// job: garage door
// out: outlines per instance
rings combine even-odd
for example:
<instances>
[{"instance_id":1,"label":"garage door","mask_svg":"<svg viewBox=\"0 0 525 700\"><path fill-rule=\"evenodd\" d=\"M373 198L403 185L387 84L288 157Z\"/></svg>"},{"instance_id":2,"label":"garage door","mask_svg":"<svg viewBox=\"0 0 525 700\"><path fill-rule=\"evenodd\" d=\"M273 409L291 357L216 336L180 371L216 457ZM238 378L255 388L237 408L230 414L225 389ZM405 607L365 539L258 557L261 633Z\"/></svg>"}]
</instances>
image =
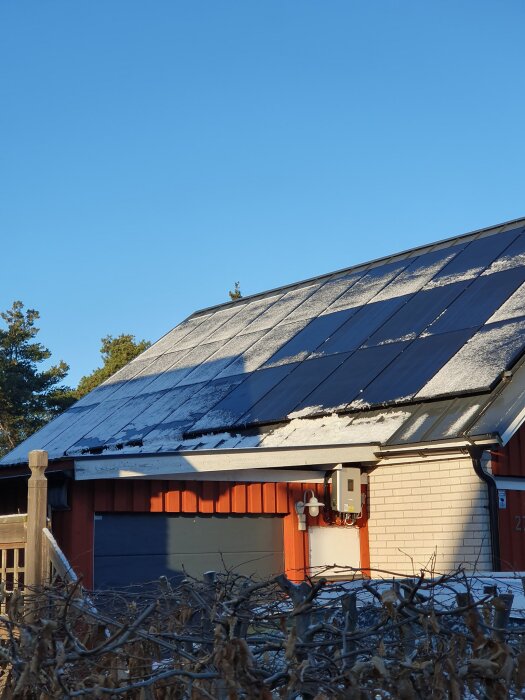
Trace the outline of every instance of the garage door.
<instances>
[{"instance_id":1,"label":"garage door","mask_svg":"<svg viewBox=\"0 0 525 700\"><path fill-rule=\"evenodd\" d=\"M273 575L283 570L283 519L277 516L194 516L155 514L95 514L95 550L94 565L95 587L100 588L126 585L154 580L163 575L170 577L181 577L184 571L193 576L201 576L205 571L230 569L235 567L236 572L260 578Z\"/></svg>"}]
</instances>

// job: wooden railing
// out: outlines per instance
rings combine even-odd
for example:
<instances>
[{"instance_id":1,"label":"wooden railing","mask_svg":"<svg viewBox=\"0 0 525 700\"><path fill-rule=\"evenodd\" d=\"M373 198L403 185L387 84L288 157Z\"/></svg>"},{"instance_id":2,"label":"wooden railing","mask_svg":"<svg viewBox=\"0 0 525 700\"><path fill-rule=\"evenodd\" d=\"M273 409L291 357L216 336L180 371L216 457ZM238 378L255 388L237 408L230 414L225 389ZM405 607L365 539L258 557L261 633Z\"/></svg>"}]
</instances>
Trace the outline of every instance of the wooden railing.
<instances>
[{"instance_id":1,"label":"wooden railing","mask_svg":"<svg viewBox=\"0 0 525 700\"><path fill-rule=\"evenodd\" d=\"M47 480L44 474L48 464L48 456L46 451L31 451L29 455L30 478L28 482L28 513L24 514L0 516L0 584L7 595L17 589L32 588L44 585L63 583L76 583L78 579L48 527L47 516Z\"/></svg>"},{"instance_id":2,"label":"wooden railing","mask_svg":"<svg viewBox=\"0 0 525 700\"><path fill-rule=\"evenodd\" d=\"M0 581L3 585L4 590L9 593L16 588L24 585L25 573L27 518L27 514L21 514L17 515L10 515L0 516Z\"/></svg>"},{"instance_id":3,"label":"wooden railing","mask_svg":"<svg viewBox=\"0 0 525 700\"><path fill-rule=\"evenodd\" d=\"M78 583L78 578L56 541L48 527L43 529L44 539L44 559L48 564L48 581L51 585L55 585L60 582L63 583Z\"/></svg>"}]
</instances>

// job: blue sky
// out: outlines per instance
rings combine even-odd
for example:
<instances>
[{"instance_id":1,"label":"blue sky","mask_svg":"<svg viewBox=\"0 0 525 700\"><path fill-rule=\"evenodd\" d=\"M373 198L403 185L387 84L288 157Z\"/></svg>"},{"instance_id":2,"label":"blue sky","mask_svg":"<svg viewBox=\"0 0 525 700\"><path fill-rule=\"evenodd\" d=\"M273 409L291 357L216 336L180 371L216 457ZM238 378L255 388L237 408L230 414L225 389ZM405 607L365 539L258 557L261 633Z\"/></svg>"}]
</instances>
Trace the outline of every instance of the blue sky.
<instances>
[{"instance_id":1,"label":"blue sky","mask_svg":"<svg viewBox=\"0 0 525 700\"><path fill-rule=\"evenodd\" d=\"M196 309L225 301L236 279L245 295L340 268L403 249L524 215L525 119L524 5L523 1L299 0L154 0L3 1L0 5L0 220L1 237L0 308L7 308L15 298L41 311L40 340L71 366L70 384L99 365L100 337L125 331L153 341Z\"/></svg>"}]
</instances>

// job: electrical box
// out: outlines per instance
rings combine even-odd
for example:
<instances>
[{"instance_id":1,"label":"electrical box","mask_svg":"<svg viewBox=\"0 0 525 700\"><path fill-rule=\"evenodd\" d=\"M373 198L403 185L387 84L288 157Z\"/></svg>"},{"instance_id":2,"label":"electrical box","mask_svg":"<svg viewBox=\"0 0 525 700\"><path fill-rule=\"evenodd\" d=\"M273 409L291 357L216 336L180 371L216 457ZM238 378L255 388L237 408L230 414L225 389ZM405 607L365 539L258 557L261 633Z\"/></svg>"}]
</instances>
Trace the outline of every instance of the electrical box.
<instances>
[{"instance_id":1,"label":"electrical box","mask_svg":"<svg viewBox=\"0 0 525 700\"><path fill-rule=\"evenodd\" d=\"M332 476L331 499L332 510L342 513L360 514L361 510L361 469L352 467L344 467L335 471Z\"/></svg>"}]
</instances>

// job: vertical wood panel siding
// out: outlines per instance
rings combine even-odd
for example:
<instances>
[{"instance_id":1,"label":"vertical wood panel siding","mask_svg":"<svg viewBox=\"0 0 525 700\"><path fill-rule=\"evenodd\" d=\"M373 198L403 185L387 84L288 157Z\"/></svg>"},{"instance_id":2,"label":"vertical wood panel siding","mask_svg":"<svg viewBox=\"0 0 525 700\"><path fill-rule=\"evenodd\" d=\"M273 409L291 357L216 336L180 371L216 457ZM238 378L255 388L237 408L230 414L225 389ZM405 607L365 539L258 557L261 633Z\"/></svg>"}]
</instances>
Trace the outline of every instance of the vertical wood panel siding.
<instances>
[{"instance_id":1,"label":"vertical wood panel siding","mask_svg":"<svg viewBox=\"0 0 525 700\"><path fill-rule=\"evenodd\" d=\"M507 507L504 509L499 509L500 547L501 566L502 570L507 571L517 570L521 571L525 570L525 491L507 491Z\"/></svg>"},{"instance_id":2,"label":"vertical wood panel siding","mask_svg":"<svg viewBox=\"0 0 525 700\"><path fill-rule=\"evenodd\" d=\"M525 477L525 425L518 430L505 447L492 451L491 455L492 471L497 476L510 476Z\"/></svg>"},{"instance_id":3,"label":"vertical wood panel siding","mask_svg":"<svg viewBox=\"0 0 525 700\"><path fill-rule=\"evenodd\" d=\"M201 514L278 515L283 516L285 567L287 575L294 580L302 580L309 561L307 532L299 531L295 503L303 498L305 490L312 489L319 500L323 500L323 485L274 483L236 483L226 482L101 480L99 481L73 482L71 486L71 511L55 512L53 525L57 538L70 562L83 577L84 585L89 588L93 585L93 517L95 512L152 512ZM361 523L361 565L369 568L368 537L365 517ZM310 525L326 525L321 515L317 518L307 517Z\"/></svg>"}]
</instances>

